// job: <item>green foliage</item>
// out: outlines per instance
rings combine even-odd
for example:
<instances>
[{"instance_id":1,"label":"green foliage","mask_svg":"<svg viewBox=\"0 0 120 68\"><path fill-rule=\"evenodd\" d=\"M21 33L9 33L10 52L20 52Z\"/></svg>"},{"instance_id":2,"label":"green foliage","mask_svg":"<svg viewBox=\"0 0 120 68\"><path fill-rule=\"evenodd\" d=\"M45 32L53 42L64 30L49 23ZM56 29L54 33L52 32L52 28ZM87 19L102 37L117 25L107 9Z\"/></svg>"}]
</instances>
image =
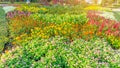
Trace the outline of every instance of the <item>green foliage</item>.
<instances>
[{"instance_id":1,"label":"green foliage","mask_svg":"<svg viewBox=\"0 0 120 68\"><path fill-rule=\"evenodd\" d=\"M3 51L5 43L8 42L8 38L3 36L0 36L0 53Z\"/></svg>"},{"instance_id":2,"label":"green foliage","mask_svg":"<svg viewBox=\"0 0 120 68\"><path fill-rule=\"evenodd\" d=\"M5 13L3 9L2 8L1 6L0 9L0 55L1 53L4 48L5 43L8 42L8 38L6 37L7 35L7 25L5 19Z\"/></svg>"},{"instance_id":3,"label":"green foliage","mask_svg":"<svg viewBox=\"0 0 120 68\"><path fill-rule=\"evenodd\" d=\"M74 6L66 6L68 5L64 6L58 5L47 6L33 5L23 5L19 7L15 10L25 11L26 12L38 13L47 14L45 13L50 14L67 14L65 13L70 14L80 14L84 12L83 8L84 7L80 5Z\"/></svg>"},{"instance_id":4,"label":"green foliage","mask_svg":"<svg viewBox=\"0 0 120 68\"><path fill-rule=\"evenodd\" d=\"M97 27L92 26L89 22L85 23L89 20L86 18L86 14L81 14L83 10L81 10L81 7L77 6L59 6L58 5L49 7L43 6L45 7L37 6L38 7L34 6L33 7L29 9L30 6L26 7L21 7L20 10L26 12L32 12L32 15L30 16L23 15L19 16L15 16L15 17L10 19L9 23L10 35L13 39L11 44L16 45L11 50L5 51L5 53L1 55L0 64L0 68L7 68L5 67L14 68L63 68L111 68L119 68L120 63L120 57L119 53L115 53L113 49L110 46L104 39L105 38L97 38L97 35L101 35L101 33L97 33ZM114 37L109 37L108 40L113 44L115 44L114 48L118 48L119 40ZM0 43L3 44L5 43L7 39L4 39L7 37L1 36L0 37ZM47 11L43 12L45 11L38 10L42 8L47 8ZM0 46L1 50L3 49L3 46ZM86 41L86 38L90 40ZM90 22L96 22L94 21L96 20L92 21ZM84 38L85 39L80 39L80 38Z\"/></svg>"},{"instance_id":5,"label":"green foliage","mask_svg":"<svg viewBox=\"0 0 120 68\"><path fill-rule=\"evenodd\" d=\"M58 5L55 5L51 6L45 6L45 9L46 7L48 11L45 13L50 14L67 14L65 13L70 14L80 14L84 12L83 8L84 7L80 5L74 6L64 6Z\"/></svg>"},{"instance_id":6,"label":"green foliage","mask_svg":"<svg viewBox=\"0 0 120 68\"><path fill-rule=\"evenodd\" d=\"M32 6L24 5L15 9L17 10L27 12L37 13L38 12L46 12L48 10L46 8L42 7L41 8L39 7Z\"/></svg>"},{"instance_id":7,"label":"green foliage","mask_svg":"<svg viewBox=\"0 0 120 68\"><path fill-rule=\"evenodd\" d=\"M74 22L72 23L76 23L83 24L87 22L86 14L73 15L71 14L64 14L60 15L56 14L37 14L39 13L31 15L32 18L38 21L41 21L47 23L53 23L58 24L66 22L70 23Z\"/></svg>"},{"instance_id":8,"label":"green foliage","mask_svg":"<svg viewBox=\"0 0 120 68\"><path fill-rule=\"evenodd\" d=\"M118 38L114 36L111 35L107 37L108 42L110 43L113 48L118 49L120 48L120 38Z\"/></svg>"},{"instance_id":9,"label":"green foliage","mask_svg":"<svg viewBox=\"0 0 120 68\"><path fill-rule=\"evenodd\" d=\"M1 62L0 67L7 67L9 66L10 68L13 67L21 68L31 67L35 68L39 67L43 68L46 67L51 68L49 67L56 68L74 68L78 67L87 68L93 68L97 67L101 68L105 67L113 67L111 66L119 67L118 65L120 60L119 57L120 59L119 55L114 53L114 50L111 49L106 42L106 41L98 39L99 38L93 39L92 39L88 42L84 40L81 39L75 40L71 43L69 43L69 40L65 38L55 37L56 38L46 39L42 39L36 38L29 41L23 43L22 47L20 47L13 50L15 51L10 51L10 52L5 54L1 57L0 64ZM5 61L7 62L2 62ZM113 61L115 62L112 62Z\"/></svg>"}]
</instances>

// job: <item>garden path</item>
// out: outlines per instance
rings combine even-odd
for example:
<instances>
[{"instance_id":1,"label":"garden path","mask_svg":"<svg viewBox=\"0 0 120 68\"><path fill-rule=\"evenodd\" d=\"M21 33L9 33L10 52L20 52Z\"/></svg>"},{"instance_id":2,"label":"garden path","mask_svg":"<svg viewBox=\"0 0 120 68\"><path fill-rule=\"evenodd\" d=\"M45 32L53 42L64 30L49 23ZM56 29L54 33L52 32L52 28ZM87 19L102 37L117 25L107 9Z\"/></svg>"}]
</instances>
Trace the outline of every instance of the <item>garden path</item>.
<instances>
[{"instance_id":1,"label":"garden path","mask_svg":"<svg viewBox=\"0 0 120 68\"><path fill-rule=\"evenodd\" d=\"M120 8L116 8L112 9L112 11L119 11L120 13Z\"/></svg>"},{"instance_id":2,"label":"garden path","mask_svg":"<svg viewBox=\"0 0 120 68\"><path fill-rule=\"evenodd\" d=\"M102 14L99 14L99 15L104 17L108 19L114 20L120 22L120 8L111 8L112 11L108 12L104 11L106 12L102 12Z\"/></svg>"}]
</instances>

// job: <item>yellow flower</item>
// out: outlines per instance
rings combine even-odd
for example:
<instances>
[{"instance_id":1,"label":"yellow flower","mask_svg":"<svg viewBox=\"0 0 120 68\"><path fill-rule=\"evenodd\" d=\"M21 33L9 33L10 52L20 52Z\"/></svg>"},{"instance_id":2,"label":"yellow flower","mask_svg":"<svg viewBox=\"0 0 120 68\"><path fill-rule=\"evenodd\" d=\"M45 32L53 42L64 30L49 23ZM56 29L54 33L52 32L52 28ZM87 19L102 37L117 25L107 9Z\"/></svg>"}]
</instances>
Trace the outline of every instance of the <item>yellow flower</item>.
<instances>
[{"instance_id":1,"label":"yellow flower","mask_svg":"<svg viewBox=\"0 0 120 68\"><path fill-rule=\"evenodd\" d=\"M21 40L21 38L19 37L14 38L17 40Z\"/></svg>"},{"instance_id":2,"label":"yellow flower","mask_svg":"<svg viewBox=\"0 0 120 68\"><path fill-rule=\"evenodd\" d=\"M66 31L62 31L63 35L64 34L68 33Z\"/></svg>"},{"instance_id":3,"label":"yellow flower","mask_svg":"<svg viewBox=\"0 0 120 68\"><path fill-rule=\"evenodd\" d=\"M44 8L41 8L41 10L46 11L48 9Z\"/></svg>"}]
</instances>

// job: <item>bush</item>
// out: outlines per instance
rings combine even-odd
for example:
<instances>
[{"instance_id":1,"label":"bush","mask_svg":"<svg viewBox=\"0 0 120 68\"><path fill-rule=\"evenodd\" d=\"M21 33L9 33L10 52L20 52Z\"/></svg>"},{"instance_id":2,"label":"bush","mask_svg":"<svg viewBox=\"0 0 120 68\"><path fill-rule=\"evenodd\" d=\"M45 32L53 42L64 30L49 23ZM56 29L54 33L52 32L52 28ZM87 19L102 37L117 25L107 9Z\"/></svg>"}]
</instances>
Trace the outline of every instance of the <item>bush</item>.
<instances>
[{"instance_id":1,"label":"bush","mask_svg":"<svg viewBox=\"0 0 120 68\"><path fill-rule=\"evenodd\" d=\"M87 19L85 14L74 15L64 14L60 15L56 14L37 14L39 13L31 15L31 17L38 21L41 21L47 23L53 23L58 24L66 22L70 23L74 22L75 23L83 24L87 22Z\"/></svg>"},{"instance_id":2,"label":"bush","mask_svg":"<svg viewBox=\"0 0 120 68\"><path fill-rule=\"evenodd\" d=\"M48 67L57 68L55 67L64 68L62 67L66 68L81 67L83 68L96 67L104 68L102 67L114 67L118 68L119 63L120 59L119 55L114 53L114 50L110 48L106 41L98 39L92 39L88 42L82 39L75 40L71 43L69 43L69 40L65 38L55 37L56 38L51 38L47 40L48 39L40 39L38 38L32 39L29 41L23 43L22 47L14 49L14 51L10 51L10 52L5 54L1 57L0 64L1 62L0 67L16 67L20 68L20 67L24 68L29 67L42 67L40 68Z\"/></svg>"},{"instance_id":3,"label":"bush","mask_svg":"<svg viewBox=\"0 0 120 68\"><path fill-rule=\"evenodd\" d=\"M111 44L114 49L119 49L120 47L120 38L119 37L115 37L115 36L110 35L106 37L108 38L107 39L110 44Z\"/></svg>"},{"instance_id":4,"label":"bush","mask_svg":"<svg viewBox=\"0 0 120 68\"><path fill-rule=\"evenodd\" d=\"M65 13L70 14L79 14L84 13L83 6L79 5L73 6L64 6L58 5L55 5L51 6L47 6L47 7L45 5L45 9L46 7L47 9L48 11L45 13L50 14L67 14Z\"/></svg>"},{"instance_id":5,"label":"bush","mask_svg":"<svg viewBox=\"0 0 120 68\"><path fill-rule=\"evenodd\" d=\"M38 22L34 20L28 16L21 15L23 16L17 16L14 18L10 19L9 26L10 35L11 37L15 37L25 33L30 33L30 31L31 29L40 25L41 25L41 22Z\"/></svg>"},{"instance_id":6,"label":"bush","mask_svg":"<svg viewBox=\"0 0 120 68\"><path fill-rule=\"evenodd\" d=\"M16 10L21 11L27 12L38 13L47 14L45 13L50 14L67 14L65 13L72 14L80 14L84 12L83 7L84 6L79 5L73 6L69 6L65 5L67 6L58 5L46 6L42 6L38 5L40 6L30 5L23 5L17 8L16 9Z\"/></svg>"},{"instance_id":7,"label":"bush","mask_svg":"<svg viewBox=\"0 0 120 68\"><path fill-rule=\"evenodd\" d=\"M5 43L9 42L8 41L8 38L4 36L0 36L0 54L1 54L4 48Z\"/></svg>"},{"instance_id":8,"label":"bush","mask_svg":"<svg viewBox=\"0 0 120 68\"><path fill-rule=\"evenodd\" d=\"M39 7L32 6L24 5L15 9L19 11L30 12L35 13L42 12L46 12L48 10L46 8L42 7L41 8Z\"/></svg>"}]
</instances>

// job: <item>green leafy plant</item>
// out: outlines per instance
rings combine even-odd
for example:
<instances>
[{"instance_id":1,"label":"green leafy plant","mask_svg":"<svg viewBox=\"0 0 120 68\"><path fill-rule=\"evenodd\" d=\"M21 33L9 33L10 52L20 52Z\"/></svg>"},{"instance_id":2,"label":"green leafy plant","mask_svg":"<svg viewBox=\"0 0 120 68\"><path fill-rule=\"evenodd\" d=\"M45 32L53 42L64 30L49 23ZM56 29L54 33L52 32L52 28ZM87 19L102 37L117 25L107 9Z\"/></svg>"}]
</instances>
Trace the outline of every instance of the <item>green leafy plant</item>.
<instances>
[{"instance_id":1,"label":"green leafy plant","mask_svg":"<svg viewBox=\"0 0 120 68\"><path fill-rule=\"evenodd\" d=\"M37 13L38 12L46 12L48 10L46 8L42 7L41 8L39 7L32 6L25 5L21 6L15 9L17 10L27 12Z\"/></svg>"},{"instance_id":2,"label":"green leafy plant","mask_svg":"<svg viewBox=\"0 0 120 68\"><path fill-rule=\"evenodd\" d=\"M77 39L72 42L73 43L68 43L71 41L67 39L62 37L56 37L54 38L47 39L43 39L35 38L30 40L26 42L22 42L24 43L22 46L18 47L7 53L3 55L2 56L0 62L0 67L19 67L17 68L21 67L25 68L26 67L31 67L35 68L40 67L45 68L43 67L48 67L57 68L55 67L63 68L63 67L67 68L80 67L84 68L89 67L97 67L101 68L106 67L114 67L114 66L119 68L119 63L120 59L119 58L119 54L115 54L113 49L109 46L108 45L104 39L100 40L99 38L91 39L89 42L82 39ZM4 62L5 61L7 62ZM113 61L115 62L112 62Z\"/></svg>"},{"instance_id":3,"label":"green leafy plant","mask_svg":"<svg viewBox=\"0 0 120 68\"><path fill-rule=\"evenodd\" d=\"M120 48L120 38L110 35L107 37L108 42L112 45L113 48L118 49Z\"/></svg>"},{"instance_id":4,"label":"green leafy plant","mask_svg":"<svg viewBox=\"0 0 120 68\"><path fill-rule=\"evenodd\" d=\"M60 15L56 14L37 14L39 13L31 15L32 18L38 21L41 21L47 23L54 23L58 24L66 22L70 23L74 22L72 23L77 23L82 24L86 23L88 19L86 18L86 14L74 15L64 14Z\"/></svg>"},{"instance_id":5,"label":"green leafy plant","mask_svg":"<svg viewBox=\"0 0 120 68\"><path fill-rule=\"evenodd\" d=\"M83 6L79 5L73 6L66 6L68 5L64 6L58 5L55 5L51 6L41 6L47 8L48 10L48 11L44 13L51 14L67 14L65 13L70 14L79 14L84 13Z\"/></svg>"},{"instance_id":6,"label":"green leafy plant","mask_svg":"<svg viewBox=\"0 0 120 68\"><path fill-rule=\"evenodd\" d=\"M6 42L7 43L8 42L8 38L3 36L0 36L0 54L3 50Z\"/></svg>"}]
</instances>

